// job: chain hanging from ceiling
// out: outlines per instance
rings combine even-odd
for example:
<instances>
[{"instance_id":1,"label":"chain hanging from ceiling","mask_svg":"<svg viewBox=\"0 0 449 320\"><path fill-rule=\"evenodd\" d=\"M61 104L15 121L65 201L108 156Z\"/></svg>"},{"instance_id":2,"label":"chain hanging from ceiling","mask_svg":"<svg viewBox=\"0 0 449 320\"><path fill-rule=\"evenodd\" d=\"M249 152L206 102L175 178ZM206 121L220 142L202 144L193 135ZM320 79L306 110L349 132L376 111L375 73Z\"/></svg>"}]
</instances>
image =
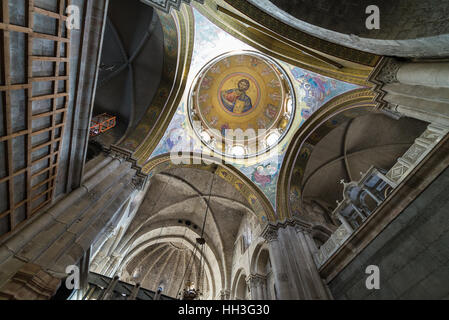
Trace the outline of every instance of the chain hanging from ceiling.
<instances>
[{"instance_id":1,"label":"chain hanging from ceiling","mask_svg":"<svg viewBox=\"0 0 449 320\"><path fill-rule=\"evenodd\" d=\"M215 178L215 171L214 169L212 179L209 190L208 199L206 205L206 210L204 216L200 237L196 238L196 242L185 271L178 291L178 297L183 300L200 300L204 293L205 260L204 255L206 241L204 237L204 232L205 228L210 205L210 200L213 186ZM194 256L198 250L200 255L200 259L199 268L197 274L197 283L192 282L192 276L194 264ZM188 276L183 289L181 293L182 286L186 277L188 272Z\"/></svg>"}]
</instances>

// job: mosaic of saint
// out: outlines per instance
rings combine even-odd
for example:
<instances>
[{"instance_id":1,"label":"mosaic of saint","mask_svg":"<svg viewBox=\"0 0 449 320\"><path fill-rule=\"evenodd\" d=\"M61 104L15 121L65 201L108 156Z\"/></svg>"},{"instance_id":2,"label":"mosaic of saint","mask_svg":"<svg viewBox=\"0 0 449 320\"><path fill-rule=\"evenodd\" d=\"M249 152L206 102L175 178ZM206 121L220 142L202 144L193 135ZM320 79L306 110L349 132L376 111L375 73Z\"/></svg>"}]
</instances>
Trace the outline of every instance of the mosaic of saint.
<instances>
[{"instance_id":1,"label":"mosaic of saint","mask_svg":"<svg viewBox=\"0 0 449 320\"><path fill-rule=\"evenodd\" d=\"M223 107L227 110L234 114L238 115L245 114L253 110L253 103L251 97L247 94L248 90L252 87L250 82L249 77L245 78L241 78L241 75L232 75L231 79L236 77L239 79L236 87L231 89L225 90L219 90L220 97L220 101Z\"/></svg>"},{"instance_id":2,"label":"mosaic of saint","mask_svg":"<svg viewBox=\"0 0 449 320\"><path fill-rule=\"evenodd\" d=\"M226 131L231 130L236 130L240 129L244 132L249 129L256 132L256 138L259 142L252 145L245 145L248 154L258 153L258 148L265 143L267 136L258 136L260 129L264 129L264 134L273 130L279 130L279 138L287 128L291 120L292 110L288 108L288 102L293 99L292 88L283 70L277 64L261 54L250 52L236 54L226 54L213 60L200 71L192 90L192 94L189 104L193 121L200 121L207 132L207 136L216 141L222 141L227 138ZM199 137L204 136L203 132L197 132Z\"/></svg>"},{"instance_id":3,"label":"mosaic of saint","mask_svg":"<svg viewBox=\"0 0 449 320\"><path fill-rule=\"evenodd\" d=\"M226 56L211 62L200 74L194 89L193 109L207 128L220 130L225 129L270 129L275 128L285 111L288 94L288 88L277 67L262 57L249 53Z\"/></svg>"}]
</instances>

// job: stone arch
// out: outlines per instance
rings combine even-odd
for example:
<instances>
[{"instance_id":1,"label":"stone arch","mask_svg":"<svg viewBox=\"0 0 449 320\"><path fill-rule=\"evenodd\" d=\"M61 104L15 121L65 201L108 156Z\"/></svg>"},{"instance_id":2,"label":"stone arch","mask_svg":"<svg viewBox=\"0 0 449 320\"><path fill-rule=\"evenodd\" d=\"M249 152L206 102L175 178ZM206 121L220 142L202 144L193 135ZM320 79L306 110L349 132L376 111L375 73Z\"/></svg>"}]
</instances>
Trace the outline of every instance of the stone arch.
<instances>
[{"instance_id":1,"label":"stone arch","mask_svg":"<svg viewBox=\"0 0 449 320\"><path fill-rule=\"evenodd\" d=\"M195 237L199 236L190 230L183 235L170 232L173 227L166 228L168 235L166 236L160 236L158 228L153 229L153 231L141 236L137 241L130 251L125 254L118 267L118 272L122 273L129 262L135 258L146 249L149 248L155 244L174 243L180 243L189 249L188 254L189 257L187 262L192 263L192 259L204 260L205 274L207 280L209 291L208 297L215 297L224 285L225 281L223 271L220 267L219 259L216 254L210 246L206 245L204 252L194 251L195 245ZM177 292L179 288L183 289L183 280L185 283L188 271L189 270L183 270L184 272L181 279L181 283L175 283ZM173 279L165 279L164 277L165 282L169 282ZM195 252L195 256L193 256L193 252Z\"/></svg>"},{"instance_id":2,"label":"stone arch","mask_svg":"<svg viewBox=\"0 0 449 320\"><path fill-rule=\"evenodd\" d=\"M260 242L256 247L251 258L251 263L250 270L252 275L259 278L258 285L261 286L260 290L257 294L262 296L255 296L259 299L273 300L276 299L275 289L274 288L275 284L274 275L272 271L272 261L267 242Z\"/></svg>"},{"instance_id":3,"label":"stone arch","mask_svg":"<svg viewBox=\"0 0 449 320\"><path fill-rule=\"evenodd\" d=\"M181 228L175 221L165 221L163 222L155 223L139 231L136 236L123 243L120 248L118 248L120 256L123 256L117 269L118 270L122 268L131 258L135 256L141 251L159 239L165 241L172 237L186 243L185 244L191 251L194 246L195 239L200 237L200 233L193 230L182 227L184 232L175 230ZM220 261L222 260L219 253L219 249L212 245L209 245L211 239L206 235L204 235L207 245L204 254L209 268L209 272L212 279L212 269L220 276L215 277L215 281L211 287L216 288L217 292L222 288L226 286L226 280L227 278L224 266ZM164 232L163 236L160 234Z\"/></svg>"},{"instance_id":4,"label":"stone arch","mask_svg":"<svg viewBox=\"0 0 449 320\"><path fill-rule=\"evenodd\" d=\"M308 39L316 47L327 41L332 43L330 50L343 46L346 50L339 48L340 53L350 50L368 52L379 55L409 57L443 57L448 55L449 27L435 24L436 19L443 19L445 10L447 6L441 2L432 0L421 1L417 0L398 0L393 2L385 0L351 0L341 3L323 0L309 3L303 2L301 7L290 1L279 0L270 1L249 1L245 2L229 1L232 6L271 31L285 36L292 40ZM376 5L379 12L380 24L379 29L369 29L366 24L368 18L375 12L372 8L367 12L370 5ZM424 10L428 7L438 8L441 13L437 15L431 10ZM407 21L416 21L413 25L408 25ZM407 15L402 11L407 7Z\"/></svg>"},{"instance_id":5,"label":"stone arch","mask_svg":"<svg viewBox=\"0 0 449 320\"><path fill-rule=\"evenodd\" d=\"M276 214L269 201L259 188L249 179L238 170L231 165L225 164L219 159L211 157L206 158L199 154L195 153L188 153L182 156L181 163L175 165L172 161L169 154L163 154L148 161L144 165L142 171L151 177L158 173L171 168L193 168L212 172L220 178L226 181L234 187L247 201L248 205L258 218L261 224L270 221L276 221Z\"/></svg>"},{"instance_id":6,"label":"stone arch","mask_svg":"<svg viewBox=\"0 0 449 320\"><path fill-rule=\"evenodd\" d=\"M366 172L370 166L375 166L382 170L388 170L425 129L425 123L414 119L407 118L393 119L377 111L373 98L375 94L366 89L358 89L347 93L332 100L319 111L329 114L315 121L324 115L319 113L316 118L304 124L304 128L296 133L289 147L285 161L281 169L277 197L280 207L278 211L281 217L289 218L294 215L313 225L318 223L333 229L339 224L332 215L336 201L341 200L342 192L341 181L358 181L360 174Z\"/></svg>"},{"instance_id":7,"label":"stone arch","mask_svg":"<svg viewBox=\"0 0 449 320\"><path fill-rule=\"evenodd\" d=\"M231 298L234 300L244 300L248 295L248 287L246 281L246 274L243 268L238 270L234 278L234 279L231 292Z\"/></svg>"},{"instance_id":8,"label":"stone arch","mask_svg":"<svg viewBox=\"0 0 449 320\"><path fill-rule=\"evenodd\" d=\"M316 225L312 227L311 232L312 239L314 240L315 244L318 248L328 240L332 233L332 230L329 229L322 225Z\"/></svg>"},{"instance_id":9,"label":"stone arch","mask_svg":"<svg viewBox=\"0 0 449 320\"><path fill-rule=\"evenodd\" d=\"M294 169L298 158L302 159L305 165L306 164L311 151L309 146L316 143L334 128L343 123L358 116L368 114L375 111L376 103L374 102L375 94L369 89L356 89L332 99L311 116L294 135L291 142L288 147L280 172L277 188L277 212L279 216L279 220L287 219L292 217L289 201Z\"/></svg>"},{"instance_id":10,"label":"stone arch","mask_svg":"<svg viewBox=\"0 0 449 320\"><path fill-rule=\"evenodd\" d=\"M260 9L251 1L228 1L218 5L213 2L207 2L203 5L194 4L195 8L215 24L225 30L236 38L246 43L264 53L304 69L337 79L361 85L370 86L368 80L370 73L379 61L380 57L374 54L354 49L322 39L296 29L271 16Z\"/></svg>"},{"instance_id":11,"label":"stone arch","mask_svg":"<svg viewBox=\"0 0 449 320\"><path fill-rule=\"evenodd\" d=\"M207 270L211 297L215 297L223 290L231 289L232 269L232 257L228 253L231 246L236 242L232 237L237 231L244 216L249 215L261 224L269 219L274 222L274 212L269 202L256 186L236 169L230 166L220 164L218 160L208 164L181 164L177 165L172 162L168 153L153 159L146 164L142 171L149 176L148 188L142 198L142 202L134 216L130 219L120 240L114 245L114 249L109 249L109 258L97 264L96 270L112 275L119 271L144 250L152 246L158 241L166 243L171 240L180 242L191 250L195 246L196 238L204 236L207 246L204 256L208 266ZM161 193L165 200L154 198L154 191L160 190L165 185L169 193ZM203 214L207 209L210 213L204 226L204 234L200 231L203 227ZM179 224L181 220L189 221L189 229ZM199 160L199 155L191 154L189 160ZM224 206L229 214L224 216L219 208ZM193 181L205 181L201 187ZM174 196L179 194L180 198L168 196L173 191ZM129 279L131 271L125 274Z\"/></svg>"},{"instance_id":12,"label":"stone arch","mask_svg":"<svg viewBox=\"0 0 449 320\"><path fill-rule=\"evenodd\" d=\"M262 270L260 269L262 269L260 265L261 261L261 258L264 259L267 257L266 255L268 252L268 260L269 258L269 254L268 247L267 243L265 241L258 243L254 250L252 254L250 266L250 273L253 274L263 274L259 272Z\"/></svg>"}]
</instances>

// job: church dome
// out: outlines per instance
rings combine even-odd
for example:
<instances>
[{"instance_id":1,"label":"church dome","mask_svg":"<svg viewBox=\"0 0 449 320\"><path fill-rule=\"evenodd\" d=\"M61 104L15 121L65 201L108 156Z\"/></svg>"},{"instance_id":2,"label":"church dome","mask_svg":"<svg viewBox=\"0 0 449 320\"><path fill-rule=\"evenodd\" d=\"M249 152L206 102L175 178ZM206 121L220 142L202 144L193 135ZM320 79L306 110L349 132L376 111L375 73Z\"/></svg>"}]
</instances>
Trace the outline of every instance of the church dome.
<instances>
[{"instance_id":1,"label":"church dome","mask_svg":"<svg viewBox=\"0 0 449 320\"><path fill-rule=\"evenodd\" d=\"M257 52L243 51L224 54L209 62L199 73L194 82L189 100L190 118L194 130L203 143L220 155L242 158L246 158L262 154L276 146L285 134L290 126L294 112L295 100L293 88L284 70L273 60Z\"/></svg>"}]
</instances>

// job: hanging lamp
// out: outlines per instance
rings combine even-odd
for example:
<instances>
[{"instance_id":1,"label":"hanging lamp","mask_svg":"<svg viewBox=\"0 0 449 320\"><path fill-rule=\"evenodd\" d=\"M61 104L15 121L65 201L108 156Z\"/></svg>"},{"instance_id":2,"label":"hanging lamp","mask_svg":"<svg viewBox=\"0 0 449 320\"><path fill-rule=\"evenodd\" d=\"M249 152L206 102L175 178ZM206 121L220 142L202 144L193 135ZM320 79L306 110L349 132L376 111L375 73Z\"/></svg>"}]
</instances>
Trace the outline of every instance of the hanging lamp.
<instances>
[{"instance_id":1,"label":"hanging lamp","mask_svg":"<svg viewBox=\"0 0 449 320\"><path fill-rule=\"evenodd\" d=\"M203 291L205 267L204 268L205 261L203 258L204 251L204 247L206 243L204 236L204 232L206 224L208 212L209 212L210 201L211 193L214 182L215 176L215 172L218 167L216 164L213 171L213 175L209 191L208 200L206 204L206 210L204 216L200 237L196 239L195 246L193 250L183 277L181 281L181 287L183 282L188 271L189 271L189 275L184 285L184 288L182 292L178 291L178 295L180 299L185 300L199 300L203 295ZM192 272L194 263L194 256L197 250L200 250L200 263L198 272L197 276L198 284L196 287L195 284L191 279Z\"/></svg>"}]
</instances>

